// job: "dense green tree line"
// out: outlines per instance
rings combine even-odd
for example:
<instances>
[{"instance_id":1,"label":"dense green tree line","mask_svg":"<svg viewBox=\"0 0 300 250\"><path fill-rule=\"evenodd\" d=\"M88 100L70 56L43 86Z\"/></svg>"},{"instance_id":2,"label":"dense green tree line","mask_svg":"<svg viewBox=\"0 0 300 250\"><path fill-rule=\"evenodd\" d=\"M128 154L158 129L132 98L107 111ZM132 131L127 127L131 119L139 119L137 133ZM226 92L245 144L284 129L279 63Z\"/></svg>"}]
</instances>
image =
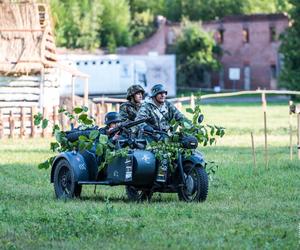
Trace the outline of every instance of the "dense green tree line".
<instances>
[{"instance_id":1,"label":"dense green tree line","mask_svg":"<svg viewBox=\"0 0 300 250\"><path fill-rule=\"evenodd\" d=\"M288 10L290 6L287 0L50 0L58 46L62 46L70 48L76 48L93 49L101 47L106 47L112 52L119 46L129 46L138 43L150 35L155 31L155 16L160 15L166 16L168 20L179 22L186 18L194 21L199 20L210 20L233 14L254 13L261 12L268 13Z\"/></svg>"},{"instance_id":2,"label":"dense green tree line","mask_svg":"<svg viewBox=\"0 0 300 250\"><path fill-rule=\"evenodd\" d=\"M293 90L300 90L300 0L288 0L292 4L292 8L290 12L290 16L292 21L292 25L288 28L287 32L283 35L282 40L282 44L280 49L284 56L284 66L280 76L280 86Z\"/></svg>"}]
</instances>

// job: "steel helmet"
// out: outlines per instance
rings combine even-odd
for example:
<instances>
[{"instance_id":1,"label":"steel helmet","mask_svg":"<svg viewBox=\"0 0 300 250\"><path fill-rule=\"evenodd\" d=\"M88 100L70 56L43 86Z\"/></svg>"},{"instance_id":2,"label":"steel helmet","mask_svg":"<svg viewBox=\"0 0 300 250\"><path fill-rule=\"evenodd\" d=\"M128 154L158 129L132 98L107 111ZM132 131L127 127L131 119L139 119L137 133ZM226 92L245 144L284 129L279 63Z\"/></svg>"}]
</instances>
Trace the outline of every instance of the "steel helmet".
<instances>
[{"instance_id":1,"label":"steel helmet","mask_svg":"<svg viewBox=\"0 0 300 250\"><path fill-rule=\"evenodd\" d=\"M151 97L155 97L157 94L162 93L166 93L167 95L167 91L164 85L162 84L155 84L151 89Z\"/></svg>"},{"instance_id":2,"label":"steel helmet","mask_svg":"<svg viewBox=\"0 0 300 250\"><path fill-rule=\"evenodd\" d=\"M122 119L118 112L108 112L105 116L105 125L110 125L112 123L117 123L122 121Z\"/></svg>"},{"instance_id":3,"label":"steel helmet","mask_svg":"<svg viewBox=\"0 0 300 250\"><path fill-rule=\"evenodd\" d=\"M134 85L130 86L127 90L127 97L126 95L127 100L130 100L136 93L141 92L143 96L145 92L145 91L141 85Z\"/></svg>"}]
</instances>

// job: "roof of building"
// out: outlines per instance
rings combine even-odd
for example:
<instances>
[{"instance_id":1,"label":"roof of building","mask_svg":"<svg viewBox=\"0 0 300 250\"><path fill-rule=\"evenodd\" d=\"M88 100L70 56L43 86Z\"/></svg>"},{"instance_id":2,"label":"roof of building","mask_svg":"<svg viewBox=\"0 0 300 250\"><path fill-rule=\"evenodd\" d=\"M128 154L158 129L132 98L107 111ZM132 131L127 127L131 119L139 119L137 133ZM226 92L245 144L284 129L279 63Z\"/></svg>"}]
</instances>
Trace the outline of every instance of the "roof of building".
<instances>
[{"instance_id":1,"label":"roof of building","mask_svg":"<svg viewBox=\"0 0 300 250\"><path fill-rule=\"evenodd\" d=\"M56 58L56 49L51 27L50 19L48 13L48 6L43 3L38 3L34 1L16 1L12 2L3 0L0 0L0 74L10 75L18 73L19 74L27 73L31 74L40 72L42 68L53 67L55 66Z\"/></svg>"},{"instance_id":2,"label":"roof of building","mask_svg":"<svg viewBox=\"0 0 300 250\"><path fill-rule=\"evenodd\" d=\"M288 18L287 14L283 13L276 13L272 14L258 14L242 15L238 15L226 16L220 19L211 21L203 22L203 24L225 23L240 22L250 22L269 21L273 21L288 20Z\"/></svg>"}]
</instances>

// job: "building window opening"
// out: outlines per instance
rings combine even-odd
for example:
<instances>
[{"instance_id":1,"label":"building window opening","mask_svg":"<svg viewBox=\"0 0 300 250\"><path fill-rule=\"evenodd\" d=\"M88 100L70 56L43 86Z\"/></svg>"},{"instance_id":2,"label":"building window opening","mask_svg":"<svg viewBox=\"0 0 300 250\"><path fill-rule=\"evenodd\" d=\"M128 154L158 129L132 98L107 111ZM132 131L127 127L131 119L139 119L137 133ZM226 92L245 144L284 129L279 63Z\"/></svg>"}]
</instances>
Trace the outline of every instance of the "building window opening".
<instances>
[{"instance_id":1,"label":"building window opening","mask_svg":"<svg viewBox=\"0 0 300 250\"><path fill-rule=\"evenodd\" d=\"M223 44L224 42L224 30L223 29L220 29L217 31L216 38L218 44Z\"/></svg>"},{"instance_id":2,"label":"building window opening","mask_svg":"<svg viewBox=\"0 0 300 250\"><path fill-rule=\"evenodd\" d=\"M217 33L217 41L219 44L223 44L224 40L224 31L225 30L219 29Z\"/></svg>"},{"instance_id":3,"label":"building window opening","mask_svg":"<svg viewBox=\"0 0 300 250\"><path fill-rule=\"evenodd\" d=\"M270 42L273 42L277 40L276 28L272 26L272 27L269 28L270 36Z\"/></svg>"},{"instance_id":4,"label":"building window opening","mask_svg":"<svg viewBox=\"0 0 300 250\"><path fill-rule=\"evenodd\" d=\"M270 67L271 79L277 79L277 68L275 64L272 64Z\"/></svg>"},{"instance_id":5,"label":"building window opening","mask_svg":"<svg viewBox=\"0 0 300 250\"><path fill-rule=\"evenodd\" d=\"M243 33L242 31L243 37L243 42L245 43L249 43L250 42L250 38L249 29L247 28L243 28Z\"/></svg>"}]
</instances>

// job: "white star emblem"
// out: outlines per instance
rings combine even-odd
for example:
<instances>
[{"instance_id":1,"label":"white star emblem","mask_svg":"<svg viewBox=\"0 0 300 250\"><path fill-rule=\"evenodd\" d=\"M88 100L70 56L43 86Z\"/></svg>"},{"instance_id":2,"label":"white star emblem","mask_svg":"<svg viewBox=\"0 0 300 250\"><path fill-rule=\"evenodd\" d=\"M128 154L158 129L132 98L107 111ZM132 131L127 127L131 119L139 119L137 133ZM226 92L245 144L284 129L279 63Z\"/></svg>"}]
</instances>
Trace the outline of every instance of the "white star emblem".
<instances>
[{"instance_id":1,"label":"white star emblem","mask_svg":"<svg viewBox=\"0 0 300 250\"><path fill-rule=\"evenodd\" d=\"M142 158L143 161L148 164L150 159L151 158L146 155L145 154Z\"/></svg>"}]
</instances>

